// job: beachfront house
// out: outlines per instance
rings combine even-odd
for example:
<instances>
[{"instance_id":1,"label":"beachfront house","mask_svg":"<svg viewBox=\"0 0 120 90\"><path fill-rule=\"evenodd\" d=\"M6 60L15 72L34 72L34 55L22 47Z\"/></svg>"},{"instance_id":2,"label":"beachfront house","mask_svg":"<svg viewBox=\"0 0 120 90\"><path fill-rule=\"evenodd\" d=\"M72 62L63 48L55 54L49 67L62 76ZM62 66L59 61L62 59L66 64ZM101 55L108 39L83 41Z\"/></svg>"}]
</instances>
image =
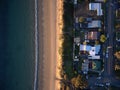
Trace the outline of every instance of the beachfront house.
<instances>
[{"instance_id":1,"label":"beachfront house","mask_svg":"<svg viewBox=\"0 0 120 90\"><path fill-rule=\"evenodd\" d=\"M97 16L102 16L103 15L102 4L100 3L89 3L89 10L93 10L97 12Z\"/></svg>"},{"instance_id":2,"label":"beachfront house","mask_svg":"<svg viewBox=\"0 0 120 90\"><path fill-rule=\"evenodd\" d=\"M86 32L85 36L85 40L98 40L100 35L100 33L96 31L88 31L90 32Z\"/></svg>"},{"instance_id":3,"label":"beachfront house","mask_svg":"<svg viewBox=\"0 0 120 90\"><path fill-rule=\"evenodd\" d=\"M90 45L86 45L80 44L80 52L83 51L88 52L88 59L100 59L100 55L99 54L101 47L101 45L96 45L92 46Z\"/></svg>"}]
</instances>

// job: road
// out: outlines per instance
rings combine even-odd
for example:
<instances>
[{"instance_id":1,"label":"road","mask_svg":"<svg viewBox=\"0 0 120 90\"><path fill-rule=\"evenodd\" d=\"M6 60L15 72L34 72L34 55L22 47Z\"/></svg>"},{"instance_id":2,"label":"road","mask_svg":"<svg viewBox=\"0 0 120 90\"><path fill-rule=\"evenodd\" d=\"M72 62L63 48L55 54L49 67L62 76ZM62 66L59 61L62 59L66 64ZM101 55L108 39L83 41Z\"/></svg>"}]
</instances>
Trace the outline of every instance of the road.
<instances>
[{"instance_id":1,"label":"road","mask_svg":"<svg viewBox=\"0 0 120 90\"><path fill-rule=\"evenodd\" d=\"M106 31L109 36L108 40L107 40L106 50L107 49L108 49L108 58L105 58L104 65L104 69L103 78L100 80L97 81L100 83L107 83L108 82L112 84L112 85L116 85L120 86L120 80L118 80L115 78L114 69L114 62L115 64L114 57L114 41L115 43L114 38L114 25L115 11L114 4L114 0L109 0L107 4L106 5L106 6L108 13L105 14L107 14L107 18L106 23L107 23L106 27ZM110 46L113 48L107 48L108 46Z\"/></svg>"},{"instance_id":2,"label":"road","mask_svg":"<svg viewBox=\"0 0 120 90\"><path fill-rule=\"evenodd\" d=\"M104 45L108 51L108 58L105 56L103 56L104 60L104 71L101 76L101 79L96 79L98 78L93 77L89 80L91 84L92 87L93 85L94 87L95 83L104 84L109 82L110 83L113 85L118 86L120 87L120 80L116 79L114 72L114 62L115 64L114 57L114 41L115 43L114 36L114 25L115 11L114 4L114 0L108 0L107 5L106 3L106 8L108 12L105 14L107 14L106 17L107 15L105 22L105 27L106 27L105 31L108 35L109 37L105 43ZM113 48L108 48L106 47L110 46Z\"/></svg>"},{"instance_id":3,"label":"road","mask_svg":"<svg viewBox=\"0 0 120 90\"><path fill-rule=\"evenodd\" d=\"M114 83L119 81L115 79L114 70L114 62L115 64L114 57L114 22L115 14L114 3L113 5L114 1L115 0L109 0L107 4L107 8L108 12L107 15L107 24L106 29L107 33L109 36L109 38L107 42L107 47L106 48L108 49L108 59L104 59L106 60L104 64L105 65L104 72L104 76L103 74L104 78L104 82L107 82ZM111 48L107 48L109 46L113 47Z\"/></svg>"},{"instance_id":4,"label":"road","mask_svg":"<svg viewBox=\"0 0 120 90\"><path fill-rule=\"evenodd\" d=\"M114 27L113 21L114 19L114 13L113 15L114 11L112 5L111 7L112 1L113 0L109 0L107 4L107 11L108 9L107 17L107 27L106 28L108 36L109 34L108 44L107 42L108 46L111 46L112 48L108 48L106 47L108 50L108 59L106 59L105 64L106 67L104 72L106 73L104 75L108 77L109 76L113 73L113 61L114 63L113 59L113 55L114 55L113 51L113 37L114 33L113 35Z\"/></svg>"},{"instance_id":5,"label":"road","mask_svg":"<svg viewBox=\"0 0 120 90\"><path fill-rule=\"evenodd\" d=\"M55 90L55 78L56 56L56 0L38 0L38 22L39 38L38 36L39 40L39 62L38 67L39 65L38 70L38 83L37 88L38 86L37 90Z\"/></svg>"},{"instance_id":6,"label":"road","mask_svg":"<svg viewBox=\"0 0 120 90\"><path fill-rule=\"evenodd\" d=\"M107 48L108 50L108 58L107 62L108 60L107 65L107 71L108 75L111 75L112 70L113 70L111 62L113 62L113 29L114 30L112 21L113 19L112 15L113 17L113 10L111 5L109 4L113 3L111 1L113 0L109 0L108 12L107 23L108 21L108 25L107 32L108 30L109 39L108 46L111 46L112 48Z\"/></svg>"}]
</instances>

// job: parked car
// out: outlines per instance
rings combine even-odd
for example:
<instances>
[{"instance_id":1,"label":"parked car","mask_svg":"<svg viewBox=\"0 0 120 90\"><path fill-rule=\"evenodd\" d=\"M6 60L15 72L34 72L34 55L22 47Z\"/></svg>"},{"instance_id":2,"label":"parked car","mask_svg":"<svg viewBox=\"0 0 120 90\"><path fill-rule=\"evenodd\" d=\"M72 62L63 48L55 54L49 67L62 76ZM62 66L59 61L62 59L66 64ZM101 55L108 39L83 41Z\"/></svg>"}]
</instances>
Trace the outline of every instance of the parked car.
<instances>
[{"instance_id":1,"label":"parked car","mask_svg":"<svg viewBox=\"0 0 120 90\"><path fill-rule=\"evenodd\" d=\"M110 49L108 48L112 48L112 46L108 46L107 48Z\"/></svg>"},{"instance_id":2,"label":"parked car","mask_svg":"<svg viewBox=\"0 0 120 90\"><path fill-rule=\"evenodd\" d=\"M77 4L77 0L74 0L74 4Z\"/></svg>"},{"instance_id":3,"label":"parked car","mask_svg":"<svg viewBox=\"0 0 120 90\"><path fill-rule=\"evenodd\" d=\"M97 79L101 79L101 77L97 77Z\"/></svg>"},{"instance_id":4,"label":"parked car","mask_svg":"<svg viewBox=\"0 0 120 90\"><path fill-rule=\"evenodd\" d=\"M97 86L103 87L105 85L96 83L94 84Z\"/></svg>"},{"instance_id":5,"label":"parked car","mask_svg":"<svg viewBox=\"0 0 120 90\"><path fill-rule=\"evenodd\" d=\"M108 49L107 47L106 54L106 58L108 58Z\"/></svg>"},{"instance_id":6,"label":"parked car","mask_svg":"<svg viewBox=\"0 0 120 90\"><path fill-rule=\"evenodd\" d=\"M88 79L88 75L86 75L86 79Z\"/></svg>"},{"instance_id":7,"label":"parked car","mask_svg":"<svg viewBox=\"0 0 120 90\"><path fill-rule=\"evenodd\" d=\"M105 85L101 84L99 84L97 85L103 87Z\"/></svg>"},{"instance_id":8,"label":"parked car","mask_svg":"<svg viewBox=\"0 0 120 90\"><path fill-rule=\"evenodd\" d=\"M110 86L110 83L108 82L107 81L106 86Z\"/></svg>"},{"instance_id":9,"label":"parked car","mask_svg":"<svg viewBox=\"0 0 120 90\"><path fill-rule=\"evenodd\" d=\"M107 38L109 38L109 34L107 34Z\"/></svg>"},{"instance_id":10,"label":"parked car","mask_svg":"<svg viewBox=\"0 0 120 90\"><path fill-rule=\"evenodd\" d=\"M106 58L108 58L108 53L106 53Z\"/></svg>"}]
</instances>

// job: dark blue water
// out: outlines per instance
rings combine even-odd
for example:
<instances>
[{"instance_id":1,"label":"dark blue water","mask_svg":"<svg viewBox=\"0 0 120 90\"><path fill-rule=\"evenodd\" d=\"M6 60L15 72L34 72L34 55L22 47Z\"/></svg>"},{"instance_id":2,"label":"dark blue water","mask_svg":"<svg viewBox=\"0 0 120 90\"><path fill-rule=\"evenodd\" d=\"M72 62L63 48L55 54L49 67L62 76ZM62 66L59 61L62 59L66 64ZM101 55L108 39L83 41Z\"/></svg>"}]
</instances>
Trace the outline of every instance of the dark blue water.
<instances>
[{"instance_id":1,"label":"dark blue water","mask_svg":"<svg viewBox=\"0 0 120 90\"><path fill-rule=\"evenodd\" d=\"M34 72L34 32L34 0L0 0L0 90L33 90Z\"/></svg>"},{"instance_id":2,"label":"dark blue water","mask_svg":"<svg viewBox=\"0 0 120 90\"><path fill-rule=\"evenodd\" d=\"M5 7L6 3L7 2L0 0L0 90L4 90L6 80L5 82L5 78L6 66L6 50L7 36L6 38L7 35L6 31L7 33L7 7L6 5Z\"/></svg>"}]
</instances>

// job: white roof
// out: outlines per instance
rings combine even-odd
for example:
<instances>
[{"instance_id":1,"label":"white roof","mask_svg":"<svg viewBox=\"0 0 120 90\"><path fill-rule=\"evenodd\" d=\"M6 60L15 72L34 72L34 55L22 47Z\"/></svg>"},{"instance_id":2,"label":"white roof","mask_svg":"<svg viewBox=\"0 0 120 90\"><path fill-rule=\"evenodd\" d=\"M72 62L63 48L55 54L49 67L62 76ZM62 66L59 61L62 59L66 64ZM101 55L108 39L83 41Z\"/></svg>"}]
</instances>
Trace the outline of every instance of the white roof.
<instances>
[{"instance_id":1,"label":"white roof","mask_svg":"<svg viewBox=\"0 0 120 90\"><path fill-rule=\"evenodd\" d=\"M99 53L101 46L99 45L92 46L88 45L84 45L80 44L80 51L88 51L90 55L94 55Z\"/></svg>"},{"instance_id":2,"label":"white roof","mask_svg":"<svg viewBox=\"0 0 120 90\"><path fill-rule=\"evenodd\" d=\"M97 15L99 16L103 15L101 3L89 3L89 10L97 10Z\"/></svg>"},{"instance_id":3,"label":"white roof","mask_svg":"<svg viewBox=\"0 0 120 90\"><path fill-rule=\"evenodd\" d=\"M91 47L91 51L90 49L89 53L92 57L93 56L96 54L95 49L95 47Z\"/></svg>"},{"instance_id":4,"label":"white roof","mask_svg":"<svg viewBox=\"0 0 120 90\"><path fill-rule=\"evenodd\" d=\"M77 0L74 0L74 4L77 4Z\"/></svg>"},{"instance_id":5,"label":"white roof","mask_svg":"<svg viewBox=\"0 0 120 90\"><path fill-rule=\"evenodd\" d=\"M94 20L89 23L88 24L88 28L101 28L101 21L99 20Z\"/></svg>"},{"instance_id":6,"label":"white roof","mask_svg":"<svg viewBox=\"0 0 120 90\"><path fill-rule=\"evenodd\" d=\"M98 45L93 46L85 45L80 45L80 50L83 51L88 51L89 53L88 59L100 59L100 56L98 54L100 50L100 47L102 46Z\"/></svg>"},{"instance_id":7,"label":"white roof","mask_svg":"<svg viewBox=\"0 0 120 90\"><path fill-rule=\"evenodd\" d=\"M88 59L100 59L100 56L98 55L94 55L92 56L88 56Z\"/></svg>"}]
</instances>

